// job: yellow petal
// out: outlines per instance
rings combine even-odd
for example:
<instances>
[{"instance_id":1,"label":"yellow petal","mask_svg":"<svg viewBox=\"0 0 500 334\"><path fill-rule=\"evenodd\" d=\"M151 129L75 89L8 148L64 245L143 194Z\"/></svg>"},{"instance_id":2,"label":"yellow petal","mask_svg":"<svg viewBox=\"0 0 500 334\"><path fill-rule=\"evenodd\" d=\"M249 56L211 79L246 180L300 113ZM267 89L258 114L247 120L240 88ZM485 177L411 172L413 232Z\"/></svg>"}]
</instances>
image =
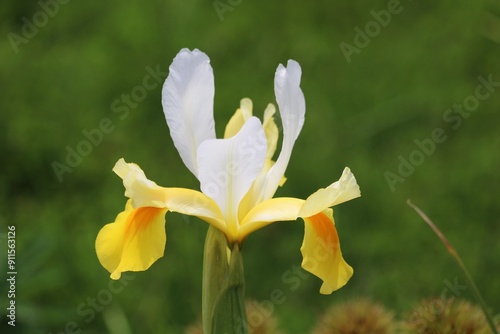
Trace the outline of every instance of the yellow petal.
<instances>
[{"instance_id":1,"label":"yellow petal","mask_svg":"<svg viewBox=\"0 0 500 334\"><path fill-rule=\"evenodd\" d=\"M237 134L243 125L252 115L252 111L253 105L251 99L245 98L240 101L240 108L236 110L235 114L232 117L228 123L225 129L224 138L230 138Z\"/></svg>"},{"instance_id":2,"label":"yellow petal","mask_svg":"<svg viewBox=\"0 0 500 334\"><path fill-rule=\"evenodd\" d=\"M304 200L293 198L274 198L263 202L254 207L244 218L241 223L239 234L241 240L253 232L274 222L283 221L292 221L298 219L298 214L304 202Z\"/></svg>"},{"instance_id":3,"label":"yellow petal","mask_svg":"<svg viewBox=\"0 0 500 334\"><path fill-rule=\"evenodd\" d=\"M158 186L156 183L148 179L140 167L133 163L126 163L123 159L119 159L112 171L122 178L126 190L124 195L131 199L131 204L133 208L146 207L168 208L168 210L188 215L195 216L213 225L222 231L226 232L225 222L221 212L215 201L199 191L181 188L167 188Z\"/></svg>"},{"instance_id":4,"label":"yellow petal","mask_svg":"<svg viewBox=\"0 0 500 334\"><path fill-rule=\"evenodd\" d=\"M361 196L359 187L354 176L346 166L340 179L326 188L320 189L308 197L304 205L299 214L302 217L312 216L326 209L327 208Z\"/></svg>"},{"instance_id":5,"label":"yellow petal","mask_svg":"<svg viewBox=\"0 0 500 334\"><path fill-rule=\"evenodd\" d=\"M227 232L226 224L220 209L217 204L213 199L198 191L184 188L164 188L165 204L169 211L170 211L197 217L214 226L226 234Z\"/></svg>"},{"instance_id":6,"label":"yellow petal","mask_svg":"<svg viewBox=\"0 0 500 334\"><path fill-rule=\"evenodd\" d=\"M137 164L124 162L126 161L122 158L117 161L113 169L113 171L121 178L122 178L125 189L125 196L131 199L133 207L141 207L145 206L160 207L164 207L165 196L164 191L165 188L159 186L154 182L148 179L142 169Z\"/></svg>"},{"instance_id":7,"label":"yellow petal","mask_svg":"<svg viewBox=\"0 0 500 334\"><path fill-rule=\"evenodd\" d=\"M111 279L119 279L122 272L129 271L143 271L149 268L155 261L163 256L166 242L165 221L164 217L167 209L163 208L149 207L141 207L134 210L129 199L126 205L125 210L117 216L115 222L105 225L100 231L95 242L96 252L100 262L111 274Z\"/></svg>"},{"instance_id":8,"label":"yellow petal","mask_svg":"<svg viewBox=\"0 0 500 334\"><path fill-rule=\"evenodd\" d=\"M267 152L266 159L271 160L275 152L277 147L277 143L279 136L279 131L273 117L276 111L274 104L268 104L268 105L264 112L263 123L263 127L265 132L267 143Z\"/></svg>"},{"instance_id":9,"label":"yellow petal","mask_svg":"<svg viewBox=\"0 0 500 334\"><path fill-rule=\"evenodd\" d=\"M305 233L301 251L303 256L302 267L324 281L320 290L320 294L329 294L345 285L353 274L353 269L345 261L342 256L338 235L335 226L332 209L327 209L322 212L310 217L303 218L305 222Z\"/></svg>"}]
</instances>

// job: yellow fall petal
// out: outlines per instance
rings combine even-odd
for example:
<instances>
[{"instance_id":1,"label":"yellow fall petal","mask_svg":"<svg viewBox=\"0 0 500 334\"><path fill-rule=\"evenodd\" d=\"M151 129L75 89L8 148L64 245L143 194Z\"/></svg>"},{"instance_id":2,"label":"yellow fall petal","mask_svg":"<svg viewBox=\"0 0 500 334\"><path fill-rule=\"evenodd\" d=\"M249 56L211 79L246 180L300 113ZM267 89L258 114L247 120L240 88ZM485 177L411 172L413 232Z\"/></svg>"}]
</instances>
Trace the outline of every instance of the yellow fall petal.
<instances>
[{"instance_id":1,"label":"yellow fall petal","mask_svg":"<svg viewBox=\"0 0 500 334\"><path fill-rule=\"evenodd\" d=\"M117 216L115 222L105 225L100 231L95 242L96 252L100 262L111 274L111 278L116 280L120 278L122 272L129 271L143 271L149 268L155 261L163 256L166 242L165 219L166 208L147 207L133 208L130 199L126 205L125 210Z\"/></svg>"},{"instance_id":2,"label":"yellow fall petal","mask_svg":"<svg viewBox=\"0 0 500 334\"><path fill-rule=\"evenodd\" d=\"M320 189L308 197L304 205L299 214L302 217L312 216L320 212L329 207L331 207L361 196L360 189L352 172L346 166L339 180L333 183L328 187Z\"/></svg>"},{"instance_id":3,"label":"yellow fall petal","mask_svg":"<svg viewBox=\"0 0 500 334\"><path fill-rule=\"evenodd\" d=\"M243 239L251 233L268 225L274 222L283 221L295 221L298 217L298 213L304 203L304 200L293 198L272 198L257 205L247 214L241 223L239 234L240 240Z\"/></svg>"},{"instance_id":4,"label":"yellow fall petal","mask_svg":"<svg viewBox=\"0 0 500 334\"><path fill-rule=\"evenodd\" d=\"M159 207L164 207L165 196L164 191L165 188L159 186L154 182L148 179L142 169L136 163L128 163L121 157L116 163L113 170L120 178L122 178L125 189L125 196L131 199L133 207L142 207L146 206Z\"/></svg>"},{"instance_id":5,"label":"yellow fall petal","mask_svg":"<svg viewBox=\"0 0 500 334\"><path fill-rule=\"evenodd\" d=\"M305 225L305 232L301 252L303 256L302 268L308 271L323 280L323 283L320 290L320 294L329 294L345 285L353 274L353 269L345 261L342 256L338 235L335 226L332 209L327 209L311 217L304 217Z\"/></svg>"},{"instance_id":6,"label":"yellow fall petal","mask_svg":"<svg viewBox=\"0 0 500 334\"><path fill-rule=\"evenodd\" d=\"M137 164L125 162L124 158L120 158L113 169L116 174L122 178L126 190L124 195L131 199L131 205L134 207L148 207L167 208L171 211L198 217L203 220L213 225L225 233L226 231L224 219L221 212L215 201L204 194L198 191L182 188L167 188L158 186L156 183L148 179L143 171Z\"/></svg>"},{"instance_id":7,"label":"yellow fall petal","mask_svg":"<svg viewBox=\"0 0 500 334\"><path fill-rule=\"evenodd\" d=\"M310 217L302 217L305 224L305 231L304 238L301 250L303 257L302 267L324 281L320 291L323 294L329 294L345 285L353 273L353 269L343 259L340 247L338 234L334 222L332 209L328 208ZM241 240L251 233L274 222L281 221L292 221L297 219L302 207L306 204L304 200L293 198L274 198L263 202L258 205L249 212L242 222L239 236Z\"/></svg>"},{"instance_id":8,"label":"yellow fall petal","mask_svg":"<svg viewBox=\"0 0 500 334\"><path fill-rule=\"evenodd\" d=\"M227 232L226 224L220 209L215 201L201 192L184 188L164 188L164 195L165 199L164 204L168 209L168 211L175 212L192 216L195 216L212 225L225 233Z\"/></svg>"}]
</instances>

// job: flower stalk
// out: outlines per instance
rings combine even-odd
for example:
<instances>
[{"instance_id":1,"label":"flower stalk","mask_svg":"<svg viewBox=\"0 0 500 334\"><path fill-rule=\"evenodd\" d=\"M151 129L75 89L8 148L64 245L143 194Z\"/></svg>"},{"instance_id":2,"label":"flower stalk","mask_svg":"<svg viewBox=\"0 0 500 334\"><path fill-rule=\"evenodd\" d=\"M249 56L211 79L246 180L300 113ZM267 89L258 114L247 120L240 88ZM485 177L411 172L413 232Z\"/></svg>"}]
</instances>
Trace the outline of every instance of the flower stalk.
<instances>
[{"instance_id":1,"label":"flower stalk","mask_svg":"<svg viewBox=\"0 0 500 334\"><path fill-rule=\"evenodd\" d=\"M205 243L204 256L202 299L202 316L204 333L208 334L227 333L244 334L248 333L245 307L243 262L238 242L229 244L225 235L215 227L210 226L208 230Z\"/></svg>"}]
</instances>

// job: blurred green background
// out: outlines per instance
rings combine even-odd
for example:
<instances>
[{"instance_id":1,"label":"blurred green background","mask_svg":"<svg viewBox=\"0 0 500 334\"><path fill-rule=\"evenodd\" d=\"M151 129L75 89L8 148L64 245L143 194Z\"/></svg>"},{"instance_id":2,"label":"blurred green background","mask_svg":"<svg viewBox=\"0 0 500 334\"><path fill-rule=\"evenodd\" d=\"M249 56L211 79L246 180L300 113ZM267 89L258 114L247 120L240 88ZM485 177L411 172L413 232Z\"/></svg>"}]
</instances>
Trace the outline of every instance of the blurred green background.
<instances>
[{"instance_id":1,"label":"blurred green background","mask_svg":"<svg viewBox=\"0 0 500 334\"><path fill-rule=\"evenodd\" d=\"M114 112L112 102L142 85L149 68L167 72L172 59L182 47L198 48L209 55L216 76L215 117L218 136L243 97L252 98L255 114L260 115L269 101L274 103L273 76L278 64L294 58L303 66L302 86L307 104L306 120L287 171L288 181L277 195L303 198L338 179L344 166L349 166L361 185L362 197L334 209L345 258L356 270L347 286L327 297L319 294L320 281L311 275L293 287L282 280L282 275L300 264L303 221L274 224L248 237L244 250L248 298L267 301L275 288L283 291L287 300L273 311L285 333L307 333L320 313L330 305L361 296L370 297L403 314L422 298L440 295L450 281L465 285L465 278L438 239L405 201L409 197L439 225L464 259L494 314L500 313L500 216L498 188L500 184L500 86L495 85L466 118L447 109L473 99L480 76L500 82L500 4L496 1L402 1L386 27L370 24L372 37L347 60L339 45L344 42L356 47L356 27L362 30L374 19L373 12L385 10L391 1L315 2L270 1L219 1L219 13L211 1L73 1L45 7L44 2L7 0L0 6L0 144L1 308L0 332L12 330L6 323L6 226L16 225L17 305L16 333L135 333L180 333L201 315L201 287L203 246L207 225L199 220L168 213L166 255L145 272L128 274L125 287L109 294L110 275L100 266L94 251L95 235L104 224L112 221L125 204L121 180L110 170L119 157L140 164L150 179L163 186L200 187L183 164L169 137L161 106L161 83L130 107L128 114ZM113 126L80 162L57 178L52 163L66 164L67 148L75 149L86 138L83 133L97 128L106 117ZM386 172L398 174L399 156L408 159L425 157L403 181L388 185ZM437 127L443 129L447 139L428 155L418 155L415 140L426 141ZM471 288L459 289L460 297L472 299Z\"/></svg>"}]
</instances>

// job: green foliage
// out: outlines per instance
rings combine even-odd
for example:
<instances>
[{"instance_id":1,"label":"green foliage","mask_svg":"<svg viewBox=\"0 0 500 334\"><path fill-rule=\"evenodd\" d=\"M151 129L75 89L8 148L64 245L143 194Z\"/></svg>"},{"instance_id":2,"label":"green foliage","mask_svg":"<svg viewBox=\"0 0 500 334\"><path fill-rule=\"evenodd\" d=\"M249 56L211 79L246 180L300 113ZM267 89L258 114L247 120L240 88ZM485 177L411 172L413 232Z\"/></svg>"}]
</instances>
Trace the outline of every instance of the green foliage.
<instances>
[{"instance_id":1,"label":"green foliage","mask_svg":"<svg viewBox=\"0 0 500 334\"><path fill-rule=\"evenodd\" d=\"M303 198L338 179L344 166L349 166L359 182L363 196L334 210L345 260L354 267L355 275L345 287L328 297L319 295L320 280L297 269L301 261L299 249L303 234L302 221L274 224L250 236L244 245L246 297L270 301L274 290L283 291L284 303L271 303L284 332L303 333L313 328L316 314L322 313L332 302L366 295L398 311L407 309L424 296L441 294L449 282L466 283L461 273L432 232L406 204L407 197L428 213L453 243L476 280L494 314L500 311L500 294L498 257L500 253L498 192L500 159L498 131L500 96L499 86L466 117L446 112L475 93L481 77L500 81L498 30L500 8L495 1L458 2L421 0L401 2L402 10L347 62L339 44L355 45L355 26L363 30L390 1L330 2L244 1L219 16L211 1L147 1L68 2L15 51L8 34L22 35L25 23L42 10L39 2L6 0L0 10L0 110L2 117L0 124L0 233L5 234L9 225L16 225L17 305L16 333L57 333L79 329L86 333L179 333L201 313L203 243L207 227L202 221L168 213L166 226L168 239L165 255L146 272L129 274L129 280L113 284L95 256L94 241L98 230L125 207L122 183L110 170L119 157L140 164L150 178L164 186L200 187L183 165L169 137L161 106L161 82L133 107L118 110L113 103L142 85L149 68L166 73L175 54L183 47L198 48L210 56L216 83L215 116L218 136L243 97L252 98L257 116L274 100L273 79L277 65L293 58L303 66L302 86L307 104L306 122L295 147L287 173L288 180L277 195ZM393 192L386 179L386 171L398 175L399 156L409 161L411 153L422 150L414 141L427 142L438 127L447 135L402 182L395 183ZM99 129L89 153L58 178L52 163L67 164L67 148L77 150L94 129ZM1 255L1 310L6 310L5 261ZM11 329L2 313L0 332ZM1 254L6 254L5 237L1 238ZM460 297L472 295L470 289L463 289ZM102 119L109 119L111 126L102 127Z\"/></svg>"}]
</instances>

